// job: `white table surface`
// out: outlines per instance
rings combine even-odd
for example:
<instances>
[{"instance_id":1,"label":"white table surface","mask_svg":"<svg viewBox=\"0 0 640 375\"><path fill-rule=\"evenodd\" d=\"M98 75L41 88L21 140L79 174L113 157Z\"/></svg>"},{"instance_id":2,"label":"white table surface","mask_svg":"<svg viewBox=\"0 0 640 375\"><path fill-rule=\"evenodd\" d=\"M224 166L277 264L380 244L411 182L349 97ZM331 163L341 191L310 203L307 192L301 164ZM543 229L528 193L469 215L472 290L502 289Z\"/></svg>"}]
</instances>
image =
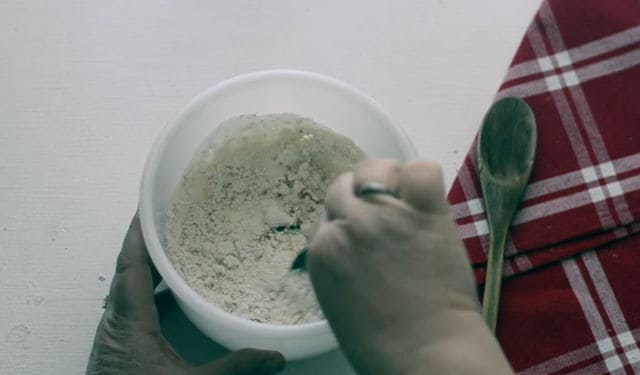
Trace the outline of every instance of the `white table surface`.
<instances>
[{"instance_id":1,"label":"white table surface","mask_svg":"<svg viewBox=\"0 0 640 375\"><path fill-rule=\"evenodd\" d=\"M82 374L124 232L136 207L139 178L149 146L160 129L191 97L220 80L245 72L273 68L294 68L324 73L349 82L373 96L409 134L421 156L442 162L450 184L517 46L540 0L305 1L287 0L259 1L18 1L0 1L0 374ZM200 361L220 355L223 350L200 335L178 310L169 312L165 326L168 336L186 357ZM310 360L290 364L287 374L351 374L342 354L335 352Z\"/></svg>"}]
</instances>

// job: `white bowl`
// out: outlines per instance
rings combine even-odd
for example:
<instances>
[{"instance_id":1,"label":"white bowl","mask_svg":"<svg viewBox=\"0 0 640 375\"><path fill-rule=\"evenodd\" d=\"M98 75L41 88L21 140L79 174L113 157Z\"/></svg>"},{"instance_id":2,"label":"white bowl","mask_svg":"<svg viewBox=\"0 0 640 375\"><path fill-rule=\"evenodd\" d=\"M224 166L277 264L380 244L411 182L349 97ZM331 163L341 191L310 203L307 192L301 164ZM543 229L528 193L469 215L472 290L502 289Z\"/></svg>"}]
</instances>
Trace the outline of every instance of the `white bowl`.
<instances>
[{"instance_id":1,"label":"white bowl","mask_svg":"<svg viewBox=\"0 0 640 375\"><path fill-rule=\"evenodd\" d=\"M258 323L231 314L208 302L188 286L171 264L165 252L165 230L166 216L173 192L201 143L222 121L241 114L294 113L310 118L352 139L372 157L388 157L406 160L416 158L416 152L404 132L394 125L378 104L359 90L337 80L317 74L290 70L272 70L252 73L236 77L220 83L194 98L159 135L148 156L141 182L139 212L144 237L151 258L182 310L198 328L212 339L231 349L253 347L277 350L290 360L317 355L337 347L337 343L326 321L295 325L281 325Z\"/></svg>"}]
</instances>

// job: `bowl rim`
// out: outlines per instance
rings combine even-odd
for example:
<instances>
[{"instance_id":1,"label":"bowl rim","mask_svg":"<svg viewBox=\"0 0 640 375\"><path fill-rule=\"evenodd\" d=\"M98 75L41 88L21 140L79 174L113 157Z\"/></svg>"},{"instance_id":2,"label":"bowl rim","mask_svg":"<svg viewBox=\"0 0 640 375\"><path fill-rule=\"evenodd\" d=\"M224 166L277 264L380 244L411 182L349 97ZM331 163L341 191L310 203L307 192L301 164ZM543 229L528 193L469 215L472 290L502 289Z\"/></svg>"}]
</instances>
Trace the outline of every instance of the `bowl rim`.
<instances>
[{"instance_id":1,"label":"bowl rim","mask_svg":"<svg viewBox=\"0 0 640 375\"><path fill-rule=\"evenodd\" d=\"M413 158L418 157L415 148L404 130L395 124L389 116L377 102L359 89L329 76L311 72L291 69L276 69L256 71L236 76L219 82L192 98L163 128L157 136L146 159L139 189L139 214L143 236L151 259L172 293L176 293L182 301L201 315L214 317L237 326L243 326L248 329L279 334L288 333L322 334L329 330L327 319L301 324L280 324L256 322L230 313L208 301L189 286L178 273L169 260L160 241L154 219L152 194L150 194L159 164L160 156L163 155L173 134L186 118L196 109L203 105L212 97L234 86L265 79L282 78L304 80L333 87L350 95L362 102L390 125L391 130L402 144L402 148Z\"/></svg>"}]
</instances>

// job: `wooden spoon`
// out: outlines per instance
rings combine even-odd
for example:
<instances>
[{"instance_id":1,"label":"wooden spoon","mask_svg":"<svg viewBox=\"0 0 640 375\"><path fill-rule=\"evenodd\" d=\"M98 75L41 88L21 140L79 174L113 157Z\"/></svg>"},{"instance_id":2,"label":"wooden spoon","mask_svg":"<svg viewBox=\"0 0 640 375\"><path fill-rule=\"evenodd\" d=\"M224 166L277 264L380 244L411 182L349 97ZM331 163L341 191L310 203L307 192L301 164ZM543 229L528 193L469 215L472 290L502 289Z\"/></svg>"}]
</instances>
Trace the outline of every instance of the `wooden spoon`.
<instances>
[{"instance_id":1,"label":"wooden spoon","mask_svg":"<svg viewBox=\"0 0 640 375\"><path fill-rule=\"evenodd\" d=\"M532 170L537 142L537 131L534 115L530 107L522 100L515 98L504 98L495 103L484 118L477 143L478 150L477 157L478 171L482 189L490 239L483 304L483 317L493 333L496 327L502 277L505 244L513 217L520 203Z\"/></svg>"}]
</instances>

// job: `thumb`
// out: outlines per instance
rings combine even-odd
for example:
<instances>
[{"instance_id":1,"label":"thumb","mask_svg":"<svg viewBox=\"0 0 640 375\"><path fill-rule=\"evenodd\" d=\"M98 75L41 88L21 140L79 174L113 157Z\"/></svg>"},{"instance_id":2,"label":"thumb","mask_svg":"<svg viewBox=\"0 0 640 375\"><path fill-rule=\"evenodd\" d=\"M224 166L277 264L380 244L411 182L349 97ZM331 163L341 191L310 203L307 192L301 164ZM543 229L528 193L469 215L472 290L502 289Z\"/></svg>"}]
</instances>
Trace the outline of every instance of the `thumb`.
<instances>
[{"instance_id":1,"label":"thumb","mask_svg":"<svg viewBox=\"0 0 640 375\"><path fill-rule=\"evenodd\" d=\"M253 349L244 349L234 352L222 358L205 365L194 368L190 375L268 375L275 374L283 370L286 366L286 362L282 354L276 351L272 351Z\"/></svg>"}]
</instances>

